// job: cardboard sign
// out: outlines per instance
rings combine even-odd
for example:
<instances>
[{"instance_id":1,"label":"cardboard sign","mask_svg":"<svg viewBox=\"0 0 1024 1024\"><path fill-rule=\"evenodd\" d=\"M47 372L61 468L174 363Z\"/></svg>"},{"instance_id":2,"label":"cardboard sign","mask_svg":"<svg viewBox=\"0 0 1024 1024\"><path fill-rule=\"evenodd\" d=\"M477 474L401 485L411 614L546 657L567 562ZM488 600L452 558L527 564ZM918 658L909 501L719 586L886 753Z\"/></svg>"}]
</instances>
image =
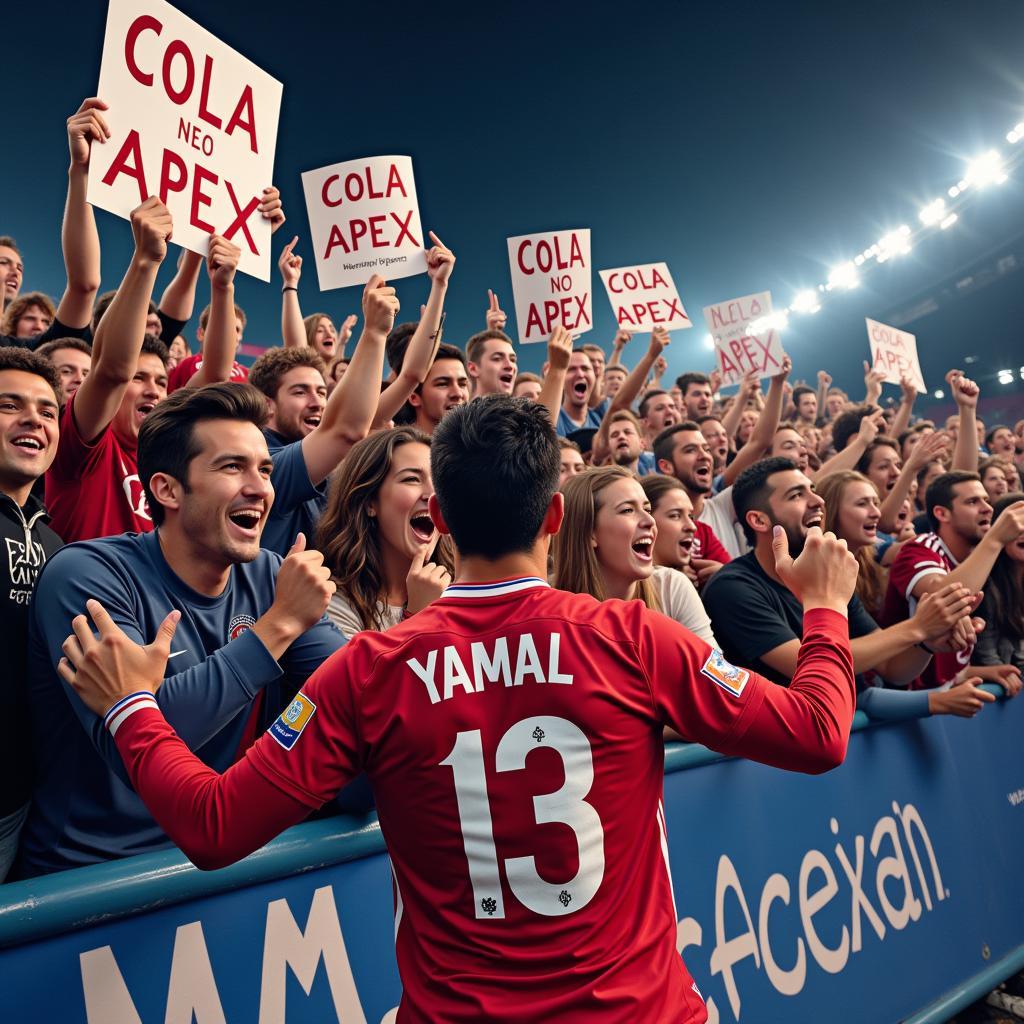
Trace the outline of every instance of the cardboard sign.
<instances>
[{"instance_id":1,"label":"cardboard sign","mask_svg":"<svg viewBox=\"0 0 1024 1024\"><path fill-rule=\"evenodd\" d=\"M572 229L515 237L507 240L519 339L521 343L546 342L556 326L560 325L574 334L581 334L593 328L590 238L590 229Z\"/></svg>"},{"instance_id":2,"label":"cardboard sign","mask_svg":"<svg viewBox=\"0 0 1024 1024\"><path fill-rule=\"evenodd\" d=\"M926 388L917 353L915 336L866 317L872 369L885 371L884 382L899 384L902 378L908 378L919 393L926 393Z\"/></svg>"},{"instance_id":3,"label":"cardboard sign","mask_svg":"<svg viewBox=\"0 0 1024 1024\"><path fill-rule=\"evenodd\" d=\"M426 272L426 254L421 226L411 158L406 156L385 156L351 160L302 173L302 179L321 290L364 284L377 272L389 280Z\"/></svg>"},{"instance_id":4,"label":"cardboard sign","mask_svg":"<svg viewBox=\"0 0 1024 1024\"><path fill-rule=\"evenodd\" d=\"M684 309L666 263L654 263L599 271L615 314L618 327L631 332L648 332L658 325L670 330L690 328L692 324Z\"/></svg>"},{"instance_id":5,"label":"cardboard sign","mask_svg":"<svg viewBox=\"0 0 1024 1024\"><path fill-rule=\"evenodd\" d=\"M271 185L283 85L162 0L110 0L97 95L110 105L104 115L113 134L105 144L92 147L87 196L89 203L125 218L151 194L160 197L173 216L173 241L205 256L210 233L220 233L241 247L239 270L266 281L270 279L270 224L257 213L262 190Z\"/></svg>"},{"instance_id":6,"label":"cardboard sign","mask_svg":"<svg viewBox=\"0 0 1024 1024\"><path fill-rule=\"evenodd\" d=\"M756 369L762 378L776 375L781 371L782 361L785 356L778 327L760 327L755 330L750 326L771 313L772 307L770 291L731 300L704 308L704 317L715 344L718 371L722 374L723 387L739 383L748 372Z\"/></svg>"}]
</instances>

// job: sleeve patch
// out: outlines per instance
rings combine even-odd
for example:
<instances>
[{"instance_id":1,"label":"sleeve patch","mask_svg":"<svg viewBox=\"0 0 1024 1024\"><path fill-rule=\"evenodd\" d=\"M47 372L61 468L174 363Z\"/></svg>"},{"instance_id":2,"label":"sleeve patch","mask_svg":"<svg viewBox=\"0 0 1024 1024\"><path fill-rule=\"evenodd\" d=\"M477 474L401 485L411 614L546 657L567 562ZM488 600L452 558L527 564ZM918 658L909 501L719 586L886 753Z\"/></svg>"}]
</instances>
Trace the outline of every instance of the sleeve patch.
<instances>
[{"instance_id":1,"label":"sleeve patch","mask_svg":"<svg viewBox=\"0 0 1024 1024\"><path fill-rule=\"evenodd\" d=\"M289 750L293 747L312 718L316 710L316 705L306 696L300 692L270 727L268 731L274 740L285 749Z\"/></svg>"},{"instance_id":2,"label":"sleeve patch","mask_svg":"<svg viewBox=\"0 0 1024 1024\"><path fill-rule=\"evenodd\" d=\"M714 650L701 668L700 672L734 697L740 697L749 679L749 672L731 665L718 650Z\"/></svg>"}]
</instances>

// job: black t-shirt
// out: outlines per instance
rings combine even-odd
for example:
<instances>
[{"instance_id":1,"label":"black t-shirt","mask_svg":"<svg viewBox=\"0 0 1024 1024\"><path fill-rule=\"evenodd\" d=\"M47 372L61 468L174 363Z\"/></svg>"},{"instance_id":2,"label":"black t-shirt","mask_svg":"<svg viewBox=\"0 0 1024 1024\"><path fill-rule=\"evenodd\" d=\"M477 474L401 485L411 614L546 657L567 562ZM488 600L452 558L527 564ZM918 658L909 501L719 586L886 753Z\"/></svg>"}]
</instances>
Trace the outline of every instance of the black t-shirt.
<instances>
[{"instance_id":1,"label":"black t-shirt","mask_svg":"<svg viewBox=\"0 0 1024 1024\"><path fill-rule=\"evenodd\" d=\"M802 638L802 606L788 589L768 576L757 561L756 553L752 551L733 560L712 576L702 592L702 600L711 619L713 631L727 661L753 670L782 685L789 685L789 679L760 660L762 655L791 640ZM855 594L848 605L849 633L851 639L871 633L879 628ZM858 677L858 690L863 685Z\"/></svg>"},{"instance_id":2,"label":"black t-shirt","mask_svg":"<svg viewBox=\"0 0 1024 1024\"><path fill-rule=\"evenodd\" d=\"M48 341L66 338L78 338L91 344L94 339L90 324L80 328L69 327L55 318L47 330L29 338L18 338L6 335L0 335L0 346L24 348L34 351ZM161 326L160 338L168 347L185 328L188 322L177 320L158 310Z\"/></svg>"}]
</instances>

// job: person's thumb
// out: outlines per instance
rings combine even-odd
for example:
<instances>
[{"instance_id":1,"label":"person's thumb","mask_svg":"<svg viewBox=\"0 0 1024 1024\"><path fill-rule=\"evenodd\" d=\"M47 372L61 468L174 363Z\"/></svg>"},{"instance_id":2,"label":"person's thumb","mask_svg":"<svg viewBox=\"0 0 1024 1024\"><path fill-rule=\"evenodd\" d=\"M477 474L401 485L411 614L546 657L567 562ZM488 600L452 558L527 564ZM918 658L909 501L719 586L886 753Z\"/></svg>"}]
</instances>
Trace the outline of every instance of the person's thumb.
<instances>
[{"instance_id":1,"label":"person's thumb","mask_svg":"<svg viewBox=\"0 0 1024 1024\"><path fill-rule=\"evenodd\" d=\"M306 539L304 533L300 532L299 531L293 544L289 550L288 555L303 552L306 548Z\"/></svg>"},{"instance_id":2,"label":"person's thumb","mask_svg":"<svg viewBox=\"0 0 1024 1024\"><path fill-rule=\"evenodd\" d=\"M789 552L788 538L783 527L776 524L773 528L772 546L775 562L776 571L781 575L791 568L793 560Z\"/></svg>"},{"instance_id":3,"label":"person's thumb","mask_svg":"<svg viewBox=\"0 0 1024 1024\"><path fill-rule=\"evenodd\" d=\"M177 625L181 616L180 610L172 610L165 618L158 629L153 642L150 646L165 658L169 655L171 643L175 634Z\"/></svg>"}]
</instances>

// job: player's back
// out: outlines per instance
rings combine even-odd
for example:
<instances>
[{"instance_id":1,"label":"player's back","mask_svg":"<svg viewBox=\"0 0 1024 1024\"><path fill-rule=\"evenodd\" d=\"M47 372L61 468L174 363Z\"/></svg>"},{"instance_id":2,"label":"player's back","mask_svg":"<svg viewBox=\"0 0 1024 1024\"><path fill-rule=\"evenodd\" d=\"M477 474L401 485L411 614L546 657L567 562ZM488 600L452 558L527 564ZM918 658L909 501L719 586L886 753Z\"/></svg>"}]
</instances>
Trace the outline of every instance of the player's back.
<instances>
[{"instance_id":1,"label":"player's back","mask_svg":"<svg viewBox=\"0 0 1024 1024\"><path fill-rule=\"evenodd\" d=\"M357 671L355 713L361 756L370 777L397 881L397 954L406 989L401 1021L704 1021L704 1006L674 948L676 927L661 801L663 770L662 720L639 652L642 621L653 616L637 602L603 602L550 589L541 580L519 580L497 585L451 587L437 603L386 634L361 634L350 644L345 663ZM677 626L679 638L703 661L710 649Z\"/></svg>"}]
</instances>

